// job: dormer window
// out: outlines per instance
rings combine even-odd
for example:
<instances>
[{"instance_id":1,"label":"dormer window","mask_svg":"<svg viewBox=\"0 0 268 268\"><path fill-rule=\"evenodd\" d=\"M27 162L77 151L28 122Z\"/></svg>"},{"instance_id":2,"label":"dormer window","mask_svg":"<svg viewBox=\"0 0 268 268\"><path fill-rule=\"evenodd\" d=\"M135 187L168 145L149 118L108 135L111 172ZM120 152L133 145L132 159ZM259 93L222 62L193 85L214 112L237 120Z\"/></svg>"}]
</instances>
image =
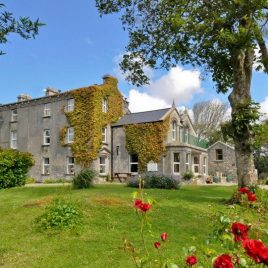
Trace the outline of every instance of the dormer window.
<instances>
[{"instance_id":1,"label":"dormer window","mask_svg":"<svg viewBox=\"0 0 268 268\"><path fill-rule=\"evenodd\" d=\"M107 113L108 107L108 102L107 98L103 98L102 103L102 112Z\"/></svg>"},{"instance_id":2,"label":"dormer window","mask_svg":"<svg viewBox=\"0 0 268 268\"><path fill-rule=\"evenodd\" d=\"M172 123L172 139L174 142L177 138L177 124L176 120L173 120Z\"/></svg>"}]
</instances>

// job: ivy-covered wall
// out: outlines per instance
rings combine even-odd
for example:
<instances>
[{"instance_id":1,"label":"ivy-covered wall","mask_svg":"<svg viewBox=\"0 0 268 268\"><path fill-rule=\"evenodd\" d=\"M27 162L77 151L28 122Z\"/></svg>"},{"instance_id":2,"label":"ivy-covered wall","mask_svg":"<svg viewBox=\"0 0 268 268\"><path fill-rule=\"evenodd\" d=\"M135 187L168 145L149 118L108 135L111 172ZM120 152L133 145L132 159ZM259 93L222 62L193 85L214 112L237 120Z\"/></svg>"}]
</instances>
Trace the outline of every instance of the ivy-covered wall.
<instances>
[{"instance_id":1,"label":"ivy-covered wall","mask_svg":"<svg viewBox=\"0 0 268 268\"><path fill-rule=\"evenodd\" d=\"M102 143L102 128L117 121L123 114L123 98L117 87L118 79L111 77L106 77L103 85L95 85L88 87L78 89L70 92L70 97L74 99L75 107L73 112L65 112L69 123L74 129L74 142L71 144L72 152L77 164L83 167L89 167L93 160L97 159ZM67 125L61 131L60 137L62 145L66 145L66 137ZM108 108L106 113L102 111L102 102L105 97L107 100Z\"/></svg>"},{"instance_id":2,"label":"ivy-covered wall","mask_svg":"<svg viewBox=\"0 0 268 268\"><path fill-rule=\"evenodd\" d=\"M137 154L139 163L139 171L145 171L149 161L160 162L161 156L165 153L165 149L164 142L167 136L170 124L169 117L163 121L159 122L147 123L128 125L124 126L125 131L126 135L126 147L127 151L131 154Z\"/></svg>"}]
</instances>

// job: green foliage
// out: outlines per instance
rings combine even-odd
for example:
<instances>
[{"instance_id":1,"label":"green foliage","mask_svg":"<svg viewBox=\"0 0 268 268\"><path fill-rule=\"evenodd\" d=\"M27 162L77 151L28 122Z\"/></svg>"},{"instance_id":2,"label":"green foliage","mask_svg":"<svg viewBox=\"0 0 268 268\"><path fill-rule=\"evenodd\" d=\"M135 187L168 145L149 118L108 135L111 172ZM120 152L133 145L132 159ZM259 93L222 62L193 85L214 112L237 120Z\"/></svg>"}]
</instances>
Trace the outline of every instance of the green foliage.
<instances>
[{"instance_id":1,"label":"green foliage","mask_svg":"<svg viewBox=\"0 0 268 268\"><path fill-rule=\"evenodd\" d=\"M153 3L150 1L132 1L124 0L120 1L112 0L96 0L96 4L100 14L118 13L122 16L121 19L124 28L128 30L130 39L127 49L128 53L124 56L121 67L128 75L128 79L139 85L150 82L144 71L144 66L159 67L168 69L178 63L189 64L205 67L206 70L211 72L213 81L216 82L217 90L225 93L233 86L234 68L234 64L238 51L244 52L256 47L256 43L263 44L263 37L261 27L268 16L266 11L267 5L267 0L256 0L250 1L250 5L247 1L198 1L194 0L186 1L157 1ZM263 63L268 66L267 56L264 52L262 57L257 57L258 63Z\"/></svg>"},{"instance_id":2,"label":"green foliage","mask_svg":"<svg viewBox=\"0 0 268 268\"><path fill-rule=\"evenodd\" d=\"M15 33L22 37L24 39L35 38L35 37L39 32L39 27L44 25L45 24L39 22L39 18L35 21L31 21L28 17L20 17L19 20L15 19L12 13L11 13L7 11L3 11L0 15L0 44L3 44L8 42L7 36L11 33ZM5 4L0 4L0 8L5 8ZM4 52L0 50L0 55L6 54Z\"/></svg>"},{"instance_id":3,"label":"green foliage","mask_svg":"<svg viewBox=\"0 0 268 268\"><path fill-rule=\"evenodd\" d=\"M103 85L96 85L71 91L71 95L75 101L74 111L65 113L70 126L74 127L74 142L68 145L72 148L73 155L75 159L76 163L84 167L89 167L93 160L95 160L99 155L99 151L102 144L102 128L107 127L108 124L114 123L123 115L123 98L117 87L118 82L116 78L108 77ZM67 127L66 126L61 129L60 140L62 145L67 145L65 140L67 131ZM108 108L106 113L102 111L102 100L107 98Z\"/></svg>"},{"instance_id":4,"label":"green foliage","mask_svg":"<svg viewBox=\"0 0 268 268\"><path fill-rule=\"evenodd\" d=\"M81 170L73 179L73 187L76 189L82 189L89 188L93 186L94 180L96 177L96 173L94 170L88 169L83 169L85 170Z\"/></svg>"},{"instance_id":5,"label":"green foliage","mask_svg":"<svg viewBox=\"0 0 268 268\"><path fill-rule=\"evenodd\" d=\"M36 223L39 228L43 230L56 229L66 229L66 228L70 229L82 224L82 216L83 218L82 212L78 209L76 205L70 202L68 202L62 199L55 199L52 203L45 208L45 213L40 216L36 219Z\"/></svg>"},{"instance_id":6,"label":"green foliage","mask_svg":"<svg viewBox=\"0 0 268 268\"><path fill-rule=\"evenodd\" d=\"M17 150L9 149L1 149L0 152L0 189L3 188L8 188L12 187L25 185L28 171L34 165L34 161L32 155L29 153L25 152L21 152Z\"/></svg>"},{"instance_id":7,"label":"green foliage","mask_svg":"<svg viewBox=\"0 0 268 268\"><path fill-rule=\"evenodd\" d=\"M179 189L180 187L180 185L179 180L174 178L162 175L147 173L148 174L141 175L142 180L144 189L145 188L149 188L168 189ZM127 182L127 186L130 187L139 188L139 178L137 177L133 177Z\"/></svg>"},{"instance_id":8,"label":"green foliage","mask_svg":"<svg viewBox=\"0 0 268 268\"><path fill-rule=\"evenodd\" d=\"M126 134L126 147L129 153L134 153L138 155L139 172L146 170L147 164L149 161L159 162L161 157L165 151L164 141L167 135L169 127L169 118L165 119L167 120L161 122L147 123L136 124L128 125L124 127Z\"/></svg>"},{"instance_id":9,"label":"green foliage","mask_svg":"<svg viewBox=\"0 0 268 268\"><path fill-rule=\"evenodd\" d=\"M191 180L194 176L193 172L191 171L185 171L187 172L183 173L182 178L185 180Z\"/></svg>"},{"instance_id":10,"label":"green foliage","mask_svg":"<svg viewBox=\"0 0 268 268\"><path fill-rule=\"evenodd\" d=\"M238 137L244 138L244 134L250 133L251 135L249 141L252 147L256 144L255 135L261 131L260 126L256 123L260 116L260 111L259 113L260 106L259 104L252 101L248 101L248 102L241 104L237 104L236 107L235 112L233 112L231 121L223 123L221 127L223 135L224 140L228 140L228 138L240 138Z\"/></svg>"}]
</instances>

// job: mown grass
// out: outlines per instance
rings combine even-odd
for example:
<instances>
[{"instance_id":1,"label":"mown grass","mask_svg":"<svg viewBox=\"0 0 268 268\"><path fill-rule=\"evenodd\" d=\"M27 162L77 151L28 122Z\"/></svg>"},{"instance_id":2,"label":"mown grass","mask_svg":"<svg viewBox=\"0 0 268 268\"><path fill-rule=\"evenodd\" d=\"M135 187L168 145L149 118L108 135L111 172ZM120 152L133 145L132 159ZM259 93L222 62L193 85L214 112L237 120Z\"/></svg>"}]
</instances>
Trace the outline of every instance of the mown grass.
<instances>
[{"instance_id":1,"label":"mown grass","mask_svg":"<svg viewBox=\"0 0 268 268\"><path fill-rule=\"evenodd\" d=\"M133 267L130 257L122 250L123 243L122 239L126 237L133 242L137 248L141 246L139 234L139 224L132 206L132 195L133 189L118 185L98 185L93 188L85 190L73 190L68 186L61 186L57 187L48 185L40 187L28 187L0 190L0 267L95 267ZM152 227L152 234L147 236L148 247L151 252L155 252L153 244L165 230L169 235L168 243L165 255L175 259L180 255L183 247L194 245L198 247L203 245L213 226L213 216L216 211L224 211L230 209L223 205L222 200L230 197L235 188L231 187L208 186L185 186L178 190L146 190L149 196L153 197L157 202L148 214ZM84 227L76 230L57 232L42 232L36 228L34 222L36 218L44 212L45 206L58 196L74 202L80 207L84 215ZM254 220L257 216L253 213L243 211L244 216Z\"/></svg>"}]
</instances>

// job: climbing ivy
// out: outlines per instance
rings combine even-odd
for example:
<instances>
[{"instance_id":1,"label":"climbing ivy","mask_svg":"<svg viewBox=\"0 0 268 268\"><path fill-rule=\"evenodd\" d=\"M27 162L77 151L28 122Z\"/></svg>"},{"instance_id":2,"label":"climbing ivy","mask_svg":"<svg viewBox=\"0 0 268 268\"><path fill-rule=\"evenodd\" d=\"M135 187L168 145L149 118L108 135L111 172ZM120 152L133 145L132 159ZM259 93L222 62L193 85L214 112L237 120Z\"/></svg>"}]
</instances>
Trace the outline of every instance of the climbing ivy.
<instances>
[{"instance_id":1,"label":"climbing ivy","mask_svg":"<svg viewBox=\"0 0 268 268\"><path fill-rule=\"evenodd\" d=\"M251 101L241 104L237 105L236 108L235 112L233 112L232 116L232 120L226 122L221 125L221 128L223 135L224 140L228 140L226 139L231 138L240 137L242 140L245 134L246 133L250 133L251 135L249 142L250 145L254 147L255 145L255 135L259 133L261 131L260 127L257 123L257 121L260 117L260 111L259 113L260 105L255 102Z\"/></svg>"},{"instance_id":2,"label":"climbing ivy","mask_svg":"<svg viewBox=\"0 0 268 268\"><path fill-rule=\"evenodd\" d=\"M146 171L146 166L149 161L159 162L161 155L165 154L165 149L164 142L166 138L168 132L169 126L169 117L163 121L160 122L146 123L127 125L124 127L126 135L126 148L130 154L138 154L138 159L139 171Z\"/></svg>"},{"instance_id":3,"label":"climbing ivy","mask_svg":"<svg viewBox=\"0 0 268 268\"><path fill-rule=\"evenodd\" d=\"M70 96L74 99L75 107L72 112L65 112L69 125L74 128L74 141L71 145L73 155L77 163L83 167L89 167L93 160L97 159L102 143L102 128L117 121L123 114L123 98L117 87L118 80L112 77L108 77L103 85L95 85L71 91ZM65 145L66 131L66 126L62 129L60 137L62 145ZM106 113L102 112L102 102L105 97L107 100L108 108Z\"/></svg>"}]
</instances>

